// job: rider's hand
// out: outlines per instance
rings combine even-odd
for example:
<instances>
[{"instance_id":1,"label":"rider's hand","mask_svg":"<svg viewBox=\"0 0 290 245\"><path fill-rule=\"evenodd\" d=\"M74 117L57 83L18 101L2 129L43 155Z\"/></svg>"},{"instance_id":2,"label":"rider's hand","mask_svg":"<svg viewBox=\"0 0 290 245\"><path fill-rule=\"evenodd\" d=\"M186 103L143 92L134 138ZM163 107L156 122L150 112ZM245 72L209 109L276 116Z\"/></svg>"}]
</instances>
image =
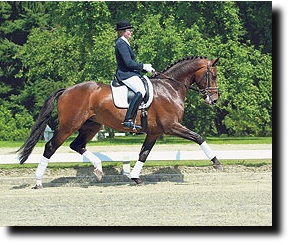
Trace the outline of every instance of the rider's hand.
<instances>
[{"instance_id":1,"label":"rider's hand","mask_svg":"<svg viewBox=\"0 0 290 245\"><path fill-rule=\"evenodd\" d=\"M143 64L143 70L147 71L148 72L155 72L155 70L152 66L151 64Z\"/></svg>"}]
</instances>

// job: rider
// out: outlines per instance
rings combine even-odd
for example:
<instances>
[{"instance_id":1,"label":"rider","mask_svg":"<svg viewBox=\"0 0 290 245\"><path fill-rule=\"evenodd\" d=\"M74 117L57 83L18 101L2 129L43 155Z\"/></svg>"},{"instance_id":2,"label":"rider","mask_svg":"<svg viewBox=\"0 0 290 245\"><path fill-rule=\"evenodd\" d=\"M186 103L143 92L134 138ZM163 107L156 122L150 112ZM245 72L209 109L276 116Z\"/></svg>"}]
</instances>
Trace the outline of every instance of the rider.
<instances>
[{"instance_id":1,"label":"rider","mask_svg":"<svg viewBox=\"0 0 290 245\"><path fill-rule=\"evenodd\" d=\"M137 62L135 56L134 52L130 45L129 40L131 38L133 26L131 25L129 21L123 20L117 23L116 30L118 34L118 38L116 42L115 51L116 58L117 64L116 76L118 80L123 82L127 86L135 92L135 94L132 100L129 105L123 124L124 128L137 129L141 129L141 127L135 124L133 121L137 113L138 108L142 101L146 93L144 85L141 79L141 71L149 72L153 72L155 71L151 64L142 64Z\"/></svg>"}]
</instances>

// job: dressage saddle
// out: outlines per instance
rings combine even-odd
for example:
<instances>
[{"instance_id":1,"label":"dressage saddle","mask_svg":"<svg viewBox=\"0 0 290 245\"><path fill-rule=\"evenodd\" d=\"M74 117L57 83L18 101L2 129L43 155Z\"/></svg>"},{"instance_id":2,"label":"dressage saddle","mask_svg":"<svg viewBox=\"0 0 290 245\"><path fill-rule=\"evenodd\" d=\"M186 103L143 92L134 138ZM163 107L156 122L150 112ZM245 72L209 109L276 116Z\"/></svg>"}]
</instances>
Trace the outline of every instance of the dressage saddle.
<instances>
[{"instance_id":1,"label":"dressage saddle","mask_svg":"<svg viewBox=\"0 0 290 245\"><path fill-rule=\"evenodd\" d=\"M131 89L127 86L115 76L111 84L111 86L115 87L126 86L128 88L127 99L129 105L132 99L136 93ZM143 77L141 77L141 79L144 85L145 89L146 92L144 97L143 100L144 103L147 103L149 99L149 88L147 79Z\"/></svg>"}]
</instances>

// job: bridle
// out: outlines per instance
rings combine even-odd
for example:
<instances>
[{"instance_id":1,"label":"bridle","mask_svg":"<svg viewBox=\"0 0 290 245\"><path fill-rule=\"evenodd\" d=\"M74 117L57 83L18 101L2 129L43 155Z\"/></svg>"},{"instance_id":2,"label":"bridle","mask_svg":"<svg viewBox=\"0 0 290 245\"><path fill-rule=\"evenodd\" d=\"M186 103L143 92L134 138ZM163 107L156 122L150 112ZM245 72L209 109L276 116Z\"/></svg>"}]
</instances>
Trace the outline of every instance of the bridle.
<instances>
[{"instance_id":1,"label":"bridle","mask_svg":"<svg viewBox=\"0 0 290 245\"><path fill-rule=\"evenodd\" d=\"M177 80L178 79L173 78L161 73L155 72L154 77L154 78L163 79L167 79L175 82L180 84L184 86L189 90L193 90L200 93L203 97L208 95L209 94L208 92L213 90L217 90L218 92L218 87L211 87L210 83L210 79L209 75L211 74L212 76L212 72L210 69L210 60L209 60L207 65L207 69L205 73L196 84L199 88L199 83L200 85L205 78L206 80L207 86L206 88L198 89L192 86L193 85L188 85L182 82ZM191 84L194 83L195 79L195 75L192 80ZM200 68L195 71L195 72L200 69L202 68ZM163 77L160 77L161 76Z\"/></svg>"},{"instance_id":2,"label":"bridle","mask_svg":"<svg viewBox=\"0 0 290 245\"><path fill-rule=\"evenodd\" d=\"M210 81L210 77L208 76L213 75L212 71L209 69L211 68L210 65L210 60L209 60L207 65L207 69L205 73L201 78L196 84L199 88L199 85L205 78L206 80L207 87L202 89L199 89L199 91L202 95L203 96L207 96L209 91L215 90L218 91L218 87L211 87Z\"/></svg>"}]
</instances>

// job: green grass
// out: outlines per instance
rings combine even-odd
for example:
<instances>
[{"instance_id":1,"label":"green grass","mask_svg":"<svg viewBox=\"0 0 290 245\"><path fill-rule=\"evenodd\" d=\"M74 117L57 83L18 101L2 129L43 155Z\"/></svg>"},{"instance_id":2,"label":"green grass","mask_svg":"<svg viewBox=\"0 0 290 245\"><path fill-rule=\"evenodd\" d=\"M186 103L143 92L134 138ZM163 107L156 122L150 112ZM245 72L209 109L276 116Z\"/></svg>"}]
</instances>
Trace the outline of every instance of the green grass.
<instances>
[{"instance_id":1,"label":"green grass","mask_svg":"<svg viewBox=\"0 0 290 245\"><path fill-rule=\"evenodd\" d=\"M205 160L186 160L182 161L146 161L144 167L174 167L178 166L199 167L204 167L212 165L211 161ZM249 167L259 167L268 164L272 164L272 159L252 160L221 160L222 166L231 165L241 165ZM92 163L49 163L48 168L75 168L88 167L92 167ZM38 164L1 164L0 169L13 169L18 168L16 169L27 168L36 168ZM109 167L117 166L118 167L122 167L123 162L103 162L102 164L104 168ZM131 160L131 167L135 163Z\"/></svg>"},{"instance_id":2,"label":"green grass","mask_svg":"<svg viewBox=\"0 0 290 245\"><path fill-rule=\"evenodd\" d=\"M272 144L272 137L226 137L222 136L224 137L208 137L207 136L206 141L211 144ZM116 145L114 144L123 145L138 144L142 144L145 138L145 135L130 135L128 136L120 137L116 137L113 139L106 139L98 141L92 141L87 144L94 145ZM177 137L171 136L165 136L161 139L158 139L156 143L157 144L187 144L191 142L188 140Z\"/></svg>"},{"instance_id":3,"label":"green grass","mask_svg":"<svg viewBox=\"0 0 290 245\"><path fill-rule=\"evenodd\" d=\"M209 144L272 144L272 137L224 137L207 137L206 139ZM93 146L128 145L136 145L134 144L142 145L146 135L129 135L122 137L116 137L113 139L105 139L97 141L92 141L87 144ZM192 160L187 161L147 161L144 167L149 166L210 166L212 162L205 160L206 161ZM272 159L266 160L223 160L222 163L224 165L236 164L255 167L263 165L272 163ZM163 138L158 140L156 144L187 144L191 142L181 138L170 136L164 136ZM93 166L89 163L50 163L49 166L51 168L59 168L82 167ZM1 164L0 169L27 168L36 168L38 164L22 164L24 165L16 164ZM20 147L24 142L14 142L0 141L0 147ZM103 162L103 166L106 167L117 166L121 167L123 162ZM45 143L44 141L39 141L36 146L39 147L44 147ZM76 137L72 137L66 141L64 145L68 146L72 140ZM131 166L133 163L131 161Z\"/></svg>"},{"instance_id":4,"label":"green grass","mask_svg":"<svg viewBox=\"0 0 290 245\"><path fill-rule=\"evenodd\" d=\"M223 136L219 137L207 137L206 139L207 143L214 144L272 144L272 137L230 137ZM132 145L137 144L142 145L146 135L129 135L122 137L116 137L112 139L107 138L102 140L96 141L90 141L87 145L96 146L100 146L123 145ZM172 136L165 136L161 139L157 140L156 144L187 144L191 141L180 138ZM6 141L0 141L0 147L19 147L25 142L18 141L14 142ZM74 140L75 136L68 139L63 145L67 146ZM42 147L45 145L45 141L40 140L35 147Z\"/></svg>"}]
</instances>

